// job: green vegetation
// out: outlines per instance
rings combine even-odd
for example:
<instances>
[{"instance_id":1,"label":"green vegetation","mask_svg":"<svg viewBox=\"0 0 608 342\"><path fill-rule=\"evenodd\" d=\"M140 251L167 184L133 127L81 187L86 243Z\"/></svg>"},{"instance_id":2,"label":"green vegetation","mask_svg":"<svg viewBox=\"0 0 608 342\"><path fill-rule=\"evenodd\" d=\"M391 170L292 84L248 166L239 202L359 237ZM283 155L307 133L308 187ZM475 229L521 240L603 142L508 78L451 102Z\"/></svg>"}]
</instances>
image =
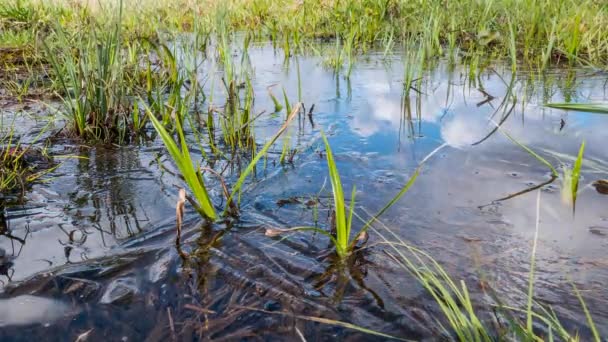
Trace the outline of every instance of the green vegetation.
<instances>
[{"instance_id":1,"label":"green vegetation","mask_svg":"<svg viewBox=\"0 0 608 342\"><path fill-rule=\"evenodd\" d=\"M282 0L230 0L114 2L88 6L77 1L53 3L31 0L13 0L0 3L0 57L5 71L0 71L1 87L22 103L36 89L62 100L58 110L67 120L66 136L87 144L104 143L123 144L144 142L158 135L194 199L188 199L204 219L211 223L221 218L237 217L241 197L245 192L245 184L280 137L283 137L279 164L292 164L295 154L290 126L296 116L305 117L299 67L298 74L297 105L290 101L287 91L282 87L282 101L267 87L276 117L285 118L275 134L259 146L254 135L254 122L263 112L255 113L254 72L248 63L250 42L270 39L275 49L283 51L286 64L298 55L311 54L321 57L323 64L333 72L339 93L339 79L350 77L361 54L380 49L386 58L394 49L403 50L403 112L411 125L410 92L421 94L424 75L442 57L452 65L463 63L468 66L468 82L474 85L485 65L496 59L507 61L513 75L521 67L533 68L541 76L552 65L607 67L608 58L608 11L601 0L410 1L400 0L322 0L304 1ZM357 217L356 188L345 194L337 165L327 137L322 134L331 189L333 222L327 227L298 227L271 232L266 235L295 231L314 231L329 237L340 262L353 257L364 242L370 228L391 248L390 257L421 284L435 300L448 324L444 333L461 341L489 341L507 339L540 340L532 325L538 321L563 340L577 340L560 323L555 314L534 302L534 264L538 230L537 224L529 276L527 304L525 311L495 303L510 324L506 332L490 329L476 311L465 282L455 282L431 256L392 234L396 241L388 239L373 225L411 189L427 159L446 145L440 146L424 158L398 193L354 234L353 217ZM13 131L0 140L0 191L12 191L39 178L45 173L24 160L32 150L13 141ZM583 142L572 169L564 168L564 192L575 207L585 146ZM204 174L207 170L220 178L225 199L224 209L218 211ZM558 109L607 113L605 104L547 104ZM503 111L497 131L516 106L511 83L505 99L496 112ZM559 176L555 166L502 130L509 139L551 170L552 181ZM231 191L213 165L218 160L235 169ZM595 339L600 339L583 299L575 288ZM178 228L181 224L186 193L181 190L178 205ZM348 327L353 325L301 315L305 319ZM417 96L416 111L421 122L421 99ZM236 39L237 33L245 33L242 42ZM202 70L203 62L208 62L210 70ZM524 323L516 313L526 315ZM308 115L312 125L312 106ZM546 183L517 194L537 189Z\"/></svg>"},{"instance_id":2,"label":"green vegetation","mask_svg":"<svg viewBox=\"0 0 608 342\"><path fill-rule=\"evenodd\" d=\"M12 92L21 100L28 95L30 81L42 73L51 76L50 90L55 90L64 101L63 113L70 119L70 133L87 141L131 142L139 135L145 115L135 109L134 98L145 97L153 110L158 112L163 89L177 86L175 75L179 74L195 88L200 88L196 75L201 61L217 52L217 62L224 74L222 81L228 102L223 115L215 115L214 108L209 110L207 124L211 128L221 127L225 144L252 149L253 94L245 64L248 46L252 40L270 38L275 47L283 49L287 61L293 56L312 52L323 56L329 68L349 78L358 56L372 48L383 48L386 54L399 42L405 50L404 88L409 92L420 77L421 67L441 57L448 57L453 64L462 61L474 65L497 58L509 58L513 72L522 65L542 70L554 63L566 62L570 65L594 65L603 69L608 59L608 33L603 29L608 23L608 14L601 2L590 0L576 2L572 0L498 1L428 1L422 2L377 0L349 1L322 0L297 2L289 0L219 1L207 0L196 2L117 1L100 4L80 2L45 2L33 0L13 0L0 4L0 56L10 49L12 55L20 55L17 65L29 59L34 67L22 72L28 82L11 83ZM168 64L168 55L174 55L169 43L177 39L182 32L192 33L194 44L187 53L190 63L184 67ZM233 34L240 31L247 32L240 66L235 64L231 51ZM172 78L167 81L165 72L155 66L156 57L160 57ZM328 48L318 45L318 39L335 40ZM269 89L277 113L283 107ZM196 105L207 97L202 93L195 96Z\"/></svg>"},{"instance_id":3,"label":"green vegetation","mask_svg":"<svg viewBox=\"0 0 608 342\"><path fill-rule=\"evenodd\" d=\"M450 336L459 341L501 341L506 340L529 341L544 341L547 337L550 342L556 339L564 341L580 341L581 337L577 334L572 334L564 327L551 308L534 301L535 269L536 250L538 242L538 234L540 222L541 191L537 191L537 219L530 266L526 308L522 309L505 305L492 288L483 288L484 292L492 299L495 314L509 324L505 325L485 322L478 313L479 304L474 301L464 280L456 281L448 273L431 255L407 242L379 220L379 228L372 228L376 235L382 239L381 243L390 247L387 253L396 264L418 281L440 307L444 320L437 323L446 322L447 326L442 325L445 336ZM594 322L579 291L574 287L576 296L579 300L588 322L594 341L601 341ZM538 331L537 325L545 327L547 334Z\"/></svg>"},{"instance_id":4,"label":"green vegetation","mask_svg":"<svg viewBox=\"0 0 608 342\"><path fill-rule=\"evenodd\" d=\"M565 103L551 103L546 106L552 108L568 110L584 112L588 112L604 114L608 114L608 104L587 104Z\"/></svg>"},{"instance_id":5,"label":"green vegetation","mask_svg":"<svg viewBox=\"0 0 608 342\"><path fill-rule=\"evenodd\" d=\"M189 31L219 24L216 18L221 18L231 31L246 30L258 36L268 37L285 51L287 56L306 50L311 39L341 38L336 54L349 61L353 58L351 51L365 50L379 44L390 45L416 36L424 45L427 58L457 50L466 55L484 54L488 56L516 58L531 65L540 66L551 60L575 61L579 59L598 65L605 64L608 53L608 35L603 28L608 21L608 15L601 1L548 0L460 1L455 2L437 1L420 2L375 0L349 1L321 0L297 2L289 0L256 0L252 1L234 0L224 1L202 0L197 2L183 1L146 1L125 3L123 26L128 36L154 36L158 27L176 31ZM44 2L32 0L14 0L3 3L0 8L0 23L11 31L30 31L35 34L45 32L49 21L58 18L62 25L77 29L83 22L94 21L105 22L120 2L86 5L82 2Z\"/></svg>"},{"instance_id":6,"label":"green vegetation","mask_svg":"<svg viewBox=\"0 0 608 342\"><path fill-rule=\"evenodd\" d=\"M583 158L585 146L584 140L581 144L577 157L571 169L564 165L563 168L563 173L562 196L564 202L571 205L574 213L576 206L576 201L578 193L580 174L583 162Z\"/></svg>"},{"instance_id":7,"label":"green vegetation","mask_svg":"<svg viewBox=\"0 0 608 342\"><path fill-rule=\"evenodd\" d=\"M348 211L346 212L344 195L338 170L327 138L323 134L323 139L325 144L327 160L334 201L334 210L336 230L336 238L332 240L335 245L337 254L342 257L346 256L350 253L351 237L351 230L352 220L355 204L356 186L352 189Z\"/></svg>"},{"instance_id":8,"label":"green vegetation","mask_svg":"<svg viewBox=\"0 0 608 342\"><path fill-rule=\"evenodd\" d=\"M53 48L45 45L56 79L57 85L64 97L64 103L67 110L66 116L70 119L73 125L72 132L86 140L98 140L111 141L123 136L127 127L127 118L132 107L126 99L130 91L124 68L125 50L122 45L121 27L117 22L109 27L91 30L91 33L78 34L70 38L61 26L57 26L55 30L57 41Z\"/></svg>"},{"instance_id":9,"label":"green vegetation","mask_svg":"<svg viewBox=\"0 0 608 342\"><path fill-rule=\"evenodd\" d=\"M183 114L183 108L178 112L178 116L175 120L176 129L179 141L179 147L174 141L172 137L154 115L148 110L149 117L154 127L163 141L170 155L180 171L182 176L197 200L197 209L203 216L211 220L216 220L216 213L210 198L206 189L199 165L193 165L193 164L182 126Z\"/></svg>"},{"instance_id":10,"label":"green vegetation","mask_svg":"<svg viewBox=\"0 0 608 342\"><path fill-rule=\"evenodd\" d=\"M56 168L51 159L47 154L46 149L40 149L32 147L46 130L46 128L41 131L28 145L23 144L20 140L15 138L14 121L10 125L10 129L0 137L0 193L7 194L19 191L22 196L30 184L38 180Z\"/></svg>"}]
</instances>

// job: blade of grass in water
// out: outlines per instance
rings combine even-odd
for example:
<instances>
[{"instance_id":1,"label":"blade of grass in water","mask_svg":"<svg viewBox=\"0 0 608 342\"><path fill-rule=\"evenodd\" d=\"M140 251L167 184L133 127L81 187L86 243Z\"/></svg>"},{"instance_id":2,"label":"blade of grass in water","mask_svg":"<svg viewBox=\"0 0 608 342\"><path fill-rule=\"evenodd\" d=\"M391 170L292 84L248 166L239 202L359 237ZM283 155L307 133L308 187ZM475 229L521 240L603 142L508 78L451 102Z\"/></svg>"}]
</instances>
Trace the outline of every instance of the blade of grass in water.
<instances>
[{"instance_id":1,"label":"blade of grass in water","mask_svg":"<svg viewBox=\"0 0 608 342\"><path fill-rule=\"evenodd\" d=\"M324 133L322 133L322 137L325 144L327 160L334 201L335 211L335 216L337 239L336 250L339 256L341 257L345 256L348 252L349 238L348 234L350 230L348 226L344 204L344 199L343 190L338 170L328 141Z\"/></svg>"},{"instance_id":2,"label":"blade of grass in water","mask_svg":"<svg viewBox=\"0 0 608 342\"><path fill-rule=\"evenodd\" d=\"M553 175L553 176L557 177L558 173L551 163L550 163L545 159L526 146L515 139L505 131L501 129L499 130L509 139L517 145L519 146L535 158L540 162L548 167L551 171Z\"/></svg>"},{"instance_id":3,"label":"blade of grass in water","mask_svg":"<svg viewBox=\"0 0 608 342\"><path fill-rule=\"evenodd\" d=\"M280 112L283 108L279 101L274 95L271 90L271 86L267 88L268 92L269 96L270 96L272 101L273 101L275 108L275 112Z\"/></svg>"},{"instance_id":4,"label":"blade of grass in water","mask_svg":"<svg viewBox=\"0 0 608 342\"><path fill-rule=\"evenodd\" d=\"M583 141L580 147L577 158L574 165L571 175L571 191L573 210L574 214L577 196L581 166L582 168L583 157L585 146L585 142Z\"/></svg>"},{"instance_id":5,"label":"blade of grass in water","mask_svg":"<svg viewBox=\"0 0 608 342\"><path fill-rule=\"evenodd\" d=\"M582 307L586 317L589 327L592 332L594 339L594 341L599 342L601 342L601 339L596 327L596 326L583 298L574 283L572 283L573 288L576 295Z\"/></svg>"},{"instance_id":6,"label":"blade of grass in water","mask_svg":"<svg viewBox=\"0 0 608 342\"><path fill-rule=\"evenodd\" d=\"M545 106L552 108L568 110L587 112L604 114L608 114L608 104L595 104L591 103L587 104L569 103L549 103Z\"/></svg>"},{"instance_id":7,"label":"blade of grass in water","mask_svg":"<svg viewBox=\"0 0 608 342\"><path fill-rule=\"evenodd\" d=\"M282 315L304 320L330 325L339 326L345 328L351 329L375 336L398 340L403 341L413 341L393 336L369 329L353 324L321 317L310 316L302 315L293 315L293 313L284 312L278 311L269 311L253 307L245 306L234 306L237 308L242 308L248 310L260 312L269 314L278 315Z\"/></svg>"},{"instance_id":8,"label":"blade of grass in water","mask_svg":"<svg viewBox=\"0 0 608 342\"><path fill-rule=\"evenodd\" d=\"M283 86L283 94L285 105L285 106L287 113L291 113L291 106L289 102L289 100L285 89Z\"/></svg>"},{"instance_id":9,"label":"blade of grass in water","mask_svg":"<svg viewBox=\"0 0 608 342\"><path fill-rule=\"evenodd\" d=\"M229 198L227 203L230 203L235 193L240 192L245 180L249 174L253 171L257 163L267 152L270 148L288 127L289 124L297 114L300 109L301 104L297 103L294 107L291 113L283 124L277 132L262 148L253 158L245 170L241 174L239 178L233 187L231 193L231 198Z\"/></svg>"},{"instance_id":10,"label":"blade of grass in water","mask_svg":"<svg viewBox=\"0 0 608 342\"><path fill-rule=\"evenodd\" d=\"M197 208L204 216L211 220L215 220L216 216L215 210L207 192L201 176L197 169L192 163L192 161L180 122L180 118L176 118L176 128L180 142L181 151L171 136L150 110L146 108L150 120L163 141L168 151L185 180L201 208Z\"/></svg>"},{"instance_id":11,"label":"blade of grass in water","mask_svg":"<svg viewBox=\"0 0 608 342\"><path fill-rule=\"evenodd\" d=\"M377 213L369 220L365 224L360 233L365 231L382 215L400 199L405 195L414 183L418 176L423 165L435 154L447 146L449 144L444 143L428 154L420 163L408 181L400 191ZM351 249L354 245L356 241L351 242Z\"/></svg>"},{"instance_id":12,"label":"blade of grass in water","mask_svg":"<svg viewBox=\"0 0 608 342\"><path fill-rule=\"evenodd\" d=\"M440 308L453 332L457 336L459 341L493 341L488 331L476 314L467 289L461 282L459 287L438 262L425 252L407 243L392 231L381 221L372 219L381 225L397 241L391 241L376 228L371 227L375 232L392 250L395 254L386 251L389 256L409 273L428 291ZM448 335L452 335L440 322L436 322ZM355 213L357 217L363 221L365 220ZM363 209L367 215L372 215ZM398 247L406 248L404 250Z\"/></svg>"},{"instance_id":13,"label":"blade of grass in water","mask_svg":"<svg viewBox=\"0 0 608 342\"><path fill-rule=\"evenodd\" d=\"M537 195L536 218L536 225L532 251L531 256L530 270L529 274L528 291L527 314L527 325L526 325L528 332L533 332L533 313L532 308L534 288L534 278L535 260L538 238L540 222L540 207L541 191L539 190Z\"/></svg>"},{"instance_id":14,"label":"blade of grass in water","mask_svg":"<svg viewBox=\"0 0 608 342\"><path fill-rule=\"evenodd\" d=\"M323 139L326 146L327 160L334 199L336 228L336 238L325 231L315 227L295 227L284 231L300 231L305 230L318 232L324 235L329 236L336 248L336 251L340 257L344 257L354 249L357 243L358 239L350 240L353 214L358 217L354 210L355 203L356 187L353 187L348 215L347 218L344 203L344 197L339 174L328 142L326 136L322 134ZM421 168L427 160L440 150L448 145L444 144L434 150L425 157L403 188L380 211L369 220L359 232L356 236L361 236L380 216L400 199L411 187L414 183L419 173Z\"/></svg>"}]
</instances>

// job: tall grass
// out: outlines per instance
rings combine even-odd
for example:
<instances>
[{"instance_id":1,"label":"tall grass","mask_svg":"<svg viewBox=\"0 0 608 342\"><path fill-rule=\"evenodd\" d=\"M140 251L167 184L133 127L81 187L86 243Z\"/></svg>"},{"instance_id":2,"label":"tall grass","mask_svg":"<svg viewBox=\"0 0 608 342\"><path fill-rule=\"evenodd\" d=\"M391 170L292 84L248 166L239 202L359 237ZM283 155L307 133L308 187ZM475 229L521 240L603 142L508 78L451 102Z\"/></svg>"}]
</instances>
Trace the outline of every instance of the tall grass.
<instances>
[{"instance_id":1,"label":"tall grass","mask_svg":"<svg viewBox=\"0 0 608 342\"><path fill-rule=\"evenodd\" d=\"M494 312L505 324L496 325L487 323L478 312L479 303L473 302L470 291L465 282L454 280L437 260L423 250L412 245L396 234L381 221L375 220L380 226L371 228L382 240L381 244L388 246L387 253L396 264L421 284L441 310L444 319L437 321L446 335L462 342L515 340L522 341L543 341L547 336L540 335L536 330L537 325L546 326L548 333L548 340L580 341L578 334L569 332L562 324L554 311L534 301L535 269L536 253L540 223L541 192L539 189L536 206L536 225L532 248L530 269L528 277L528 286L526 307L522 309L505 305L491 288L486 290L493 302ZM575 293L581 304L595 341L601 340L593 320L579 291L574 287ZM363 222L368 220L354 214ZM521 313L525 319L520 318Z\"/></svg>"},{"instance_id":2,"label":"tall grass","mask_svg":"<svg viewBox=\"0 0 608 342\"><path fill-rule=\"evenodd\" d=\"M52 77L59 89L65 108L64 113L71 123L71 133L86 140L114 141L119 137L124 137L132 107L128 100L131 90L127 86L128 82L125 67L126 58L124 54L121 25L122 9L115 21L104 27L98 27L93 23L89 28L90 32L72 34L64 29L58 22L55 26L55 42L48 39L44 42L47 56L53 69Z\"/></svg>"},{"instance_id":3,"label":"tall grass","mask_svg":"<svg viewBox=\"0 0 608 342\"><path fill-rule=\"evenodd\" d=\"M176 113L175 126L178 137L178 143L175 142L172 137L162 124L148 108L147 112L151 122L158 133L181 174L197 201L196 209L205 217L210 220L215 220L217 216L215 209L206 188L201 171L201 166L193 164L192 158L189 149L185 136L182 122L186 114L185 106L181 106Z\"/></svg>"},{"instance_id":4,"label":"tall grass","mask_svg":"<svg viewBox=\"0 0 608 342\"><path fill-rule=\"evenodd\" d=\"M247 31L258 37L266 36L283 49L286 57L309 50L309 44L316 39L341 39L341 45L335 61L348 60L350 71L355 51L364 51L374 46L391 46L394 42L417 36L423 37L426 59L460 51L465 55L479 54L489 57L508 57L527 62L532 66L544 68L548 63L565 61L605 67L608 57L608 33L603 29L608 22L608 15L601 1L593 0L572 1L568 0L553 1L549 0L521 1L517 0L489 1L468 0L443 2L431 1L422 2L377 0L343 1L314 0L295 3L291 0L259 0L253 1L233 0L208 2L194 6L186 0L172 2L146 0L137 2L129 1L122 19L124 34L130 37L154 37L160 29L172 31L192 30L192 22L201 22L209 28L218 27L216 18L220 18L227 29L233 31ZM10 1L0 4L0 25L9 26L23 21L34 24L20 25L21 29L29 30L50 18L59 18L66 27L76 30L82 27L82 22L105 22L117 8L105 3L88 8L77 3L64 3L32 1ZM30 35L31 43L35 43L36 35ZM44 34L47 30L35 30Z\"/></svg>"}]
</instances>

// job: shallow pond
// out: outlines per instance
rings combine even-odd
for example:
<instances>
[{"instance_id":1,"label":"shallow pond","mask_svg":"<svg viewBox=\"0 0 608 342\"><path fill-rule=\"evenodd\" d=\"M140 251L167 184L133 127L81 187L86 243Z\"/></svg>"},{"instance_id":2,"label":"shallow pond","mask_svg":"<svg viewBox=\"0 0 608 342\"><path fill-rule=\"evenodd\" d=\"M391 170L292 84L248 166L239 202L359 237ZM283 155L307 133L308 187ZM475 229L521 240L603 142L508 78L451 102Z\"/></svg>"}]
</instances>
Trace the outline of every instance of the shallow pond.
<instances>
[{"instance_id":1,"label":"shallow pond","mask_svg":"<svg viewBox=\"0 0 608 342\"><path fill-rule=\"evenodd\" d=\"M535 299L554 308L568 329L579 329L586 320L571 284L580 289L602 335L608 334L607 290L608 198L590 186L595 180L608 178L608 116L544 108L544 101L606 102L605 74L584 70L567 73L556 70L540 81L523 71L512 77L509 68L497 62L471 81L468 68L440 64L425 73L420 88L410 91L409 101L403 95L403 66L398 57L372 54L359 58L349 80L332 75L318 58L302 57L285 65L283 55L264 45L250 49L257 112L265 111L254 125L259 144L276 132L286 114L270 114L273 108L267 86L280 98L282 86L296 103L300 74L301 99L308 110L314 103L312 121L304 115L291 124L291 142L298 151L291 164L279 165L281 145L277 144L242 196L239 221L204 225L193 210L187 211L180 254L175 246L175 204L181 183L159 141L128 147L105 146L87 147L61 139L49 148L52 155L82 158L65 158L45 183L32 186L24 205L6 208L8 230L0 239L0 340L74 340L78 338L121 340L213 339L224 340L293 340L302 336L309 340L378 340L375 336L302 318L323 317L414 340L437 340L441 333L434 319L441 314L423 288L385 253L386 248L372 232L367 245L349 272L332 268L325 237L305 231L277 237L264 236L265 228L329 224L330 189L320 129L328 135L347 194L356 184L358 213L365 216L382 208L405 183L424 157L441 147L427 162L411 191L382 217L382 222L399 237L429 252L456 280L465 279L475 303L483 310L489 288L510 305L525 306L533 238L537 221L536 206L540 190L539 242L537 247ZM561 178L549 183L551 171L494 128L500 122L502 129L555 164L571 165L583 139L587 143L576 212L562 201ZM43 124L30 115L18 125L25 136L34 136ZM223 197L216 177L207 177L218 207ZM3 117L13 116L19 105L4 106ZM214 166L221 171L227 164L219 160Z\"/></svg>"}]
</instances>

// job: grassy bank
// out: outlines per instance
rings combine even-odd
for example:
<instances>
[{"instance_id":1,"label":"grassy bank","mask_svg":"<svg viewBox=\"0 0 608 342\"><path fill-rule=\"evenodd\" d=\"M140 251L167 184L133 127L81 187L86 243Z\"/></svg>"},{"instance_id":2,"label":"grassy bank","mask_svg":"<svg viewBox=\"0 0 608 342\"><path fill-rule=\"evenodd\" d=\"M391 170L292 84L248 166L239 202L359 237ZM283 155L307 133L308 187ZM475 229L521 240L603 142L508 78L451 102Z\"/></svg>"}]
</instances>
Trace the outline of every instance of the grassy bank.
<instances>
[{"instance_id":1,"label":"grassy bank","mask_svg":"<svg viewBox=\"0 0 608 342\"><path fill-rule=\"evenodd\" d=\"M97 143L134 144L160 137L192 198L188 200L208 222L237 219L245 182L258 166L266 165L267 151L282 137L286 137L278 163L289 164L297 151L291 149L289 125L296 116L305 117L307 111L300 107L302 89L298 75L298 101L289 97L285 88L268 88L268 94L253 94L254 71L247 67L248 48L253 40L271 41L287 60L301 54L317 54L335 74L348 78L358 55L373 49L402 55L405 66L403 81L404 94L420 88L423 68L440 58L477 67L484 60L500 59L509 63L513 72L523 66L542 73L550 65L606 67L608 59L608 9L603 1L518 0L486 1L305 0L149 1L110 2L10 0L0 3L0 57L4 72L0 72L0 88L7 89L18 102L26 98L30 84L54 99L49 105L66 118L65 138L91 145ZM566 341L578 338L561 327L559 320L541 306L533 305L534 254L531 267L528 306L524 309L502 307L507 327L503 332L479 319L465 284L454 281L431 257L377 226L377 218L406 194L418 175L418 168L396 196L381 210L354 228L352 218L357 216L356 191L345 195L329 142L324 140L333 198L333 222L324 227L298 227L269 234L279 235L294 230L311 230L327 235L339 260L349 259L367 240L368 229L376 233L391 250L391 260L421 283L444 313L445 335L463 341L487 341L507 339L540 340L548 335L533 328L533 323L542 325ZM19 179L36 180L41 174L24 162L27 151L12 143L10 135L2 144L4 174L0 172L0 189L17 187ZM272 137L262 144L256 142L254 122L262 114L254 110L255 95L272 97L276 118L285 118ZM567 195L574 209L584 148L582 144L576 165L568 171ZM212 164L218 160L238 167L230 191ZM221 206L208 189L206 171L221 179ZM178 51L172 43L186 34L192 39ZM550 168L556 179L557 170L525 146L515 142ZM199 71L201 59L209 59L214 69ZM213 84L206 90L198 83L202 73ZM506 108L513 97L510 86L502 107L510 115ZM176 212L182 213L186 198L184 191ZM591 317L587 325L599 341ZM244 33L242 41L234 38L237 32ZM524 320L513 312L523 312Z\"/></svg>"},{"instance_id":2,"label":"grassy bank","mask_svg":"<svg viewBox=\"0 0 608 342\"><path fill-rule=\"evenodd\" d=\"M213 30L218 11L226 11L230 29L250 32L261 38L270 38L290 53L307 51L309 40L317 38L351 40L356 50L365 50L375 46L385 46L417 38L426 42L428 58L456 51L461 54L480 54L492 57L510 57L537 67L550 62L577 61L605 67L608 57L608 32L604 29L608 23L608 8L602 0L573 0L427 1L371 0L354 1L324 0L269 0L183 1L160 1L126 2L122 21L128 36L154 36L158 29L189 32L195 29ZM34 38L47 32L49 22L56 20L75 30L92 21L106 21L108 16L115 16L117 4L110 1L58 1L10 0L0 5L0 46L22 46L34 43Z\"/></svg>"}]
</instances>

